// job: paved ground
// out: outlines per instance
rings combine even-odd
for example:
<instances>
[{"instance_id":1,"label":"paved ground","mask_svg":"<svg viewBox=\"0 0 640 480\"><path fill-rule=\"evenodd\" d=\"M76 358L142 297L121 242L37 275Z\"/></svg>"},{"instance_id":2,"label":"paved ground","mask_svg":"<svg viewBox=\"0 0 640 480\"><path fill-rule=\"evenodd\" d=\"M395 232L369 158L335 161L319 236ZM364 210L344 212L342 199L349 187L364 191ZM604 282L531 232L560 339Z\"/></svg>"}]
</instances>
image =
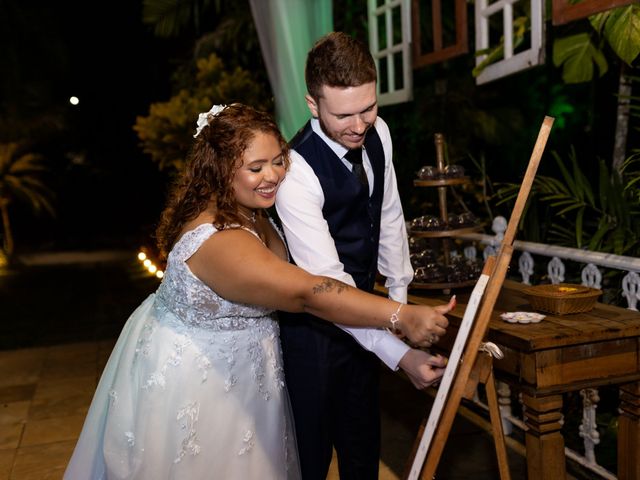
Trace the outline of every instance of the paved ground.
<instances>
[{"instance_id":1,"label":"paved ground","mask_svg":"<svg viewBox=\"0 0 640 480\"><path fill-rule=\"evenodd\" d=\"M27 480L60 479L74 446L100 375L114 342L110 340L104 340L0 351L0 480ZM382 405L383 444L380 471L380 480L393 480L401 478L420 420L420 415L428 410L430 398L423 393L414 391L406 381L397 375L386 371L383 376ZM460 416L456 423L444 452L437 479L469 479L487 480L498 478L491 440L485 432ZM523 458L511 451L511 470L514 479L525 478ZM328 479L338 479L337 469L334 463Z\"/></svg>"},{"instance_id":2,"label":"paved ground","mask_svg":"<svg viewBox=\"0 0 640 480\"><path fill-rule=\"evenodd\" d=\"M42 256L17 272L0 272L0 465L0 480L30 480L59 479L74 446L100 374L120 329L137 304L157 287L157 280L144 274L132 251L129 258L111 254L58 256L58 263L50 256ZM421 418L428 410L431 400L424 392L418 392L400 375L383 370L381 397L383 438L380 480L401 479ZM490 480L499 478L491 436L462 415L457 417L442 457L437 476L439 480L459 479ZM511 450L508 455L513 479L527 478L523 457ZM338 479L335 463L328 479Z\"/></svg>"}]
</instances>

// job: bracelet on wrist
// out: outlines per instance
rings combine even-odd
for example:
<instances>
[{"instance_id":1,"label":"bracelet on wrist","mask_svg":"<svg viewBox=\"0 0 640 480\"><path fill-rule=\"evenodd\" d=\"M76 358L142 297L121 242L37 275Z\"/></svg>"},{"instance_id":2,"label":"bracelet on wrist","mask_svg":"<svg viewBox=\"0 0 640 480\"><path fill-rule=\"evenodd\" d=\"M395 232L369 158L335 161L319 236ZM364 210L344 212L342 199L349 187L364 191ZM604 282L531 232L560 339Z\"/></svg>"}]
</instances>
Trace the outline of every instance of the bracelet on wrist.
<instances>
[{"instance_id":1,"label":"bracelet on wrist","mask_svg":"<svg viewBox=\"0 0 640 480\"><path fill-rule=\"evenodd\" d=\"M399 314L401 309L404 304L400 303L399 304L397 310L391 315L389 320L391 324L390 331L393 333L399 333L400 331L398 324L400 320L399 318Z\"/></svg>"}]
</instances>

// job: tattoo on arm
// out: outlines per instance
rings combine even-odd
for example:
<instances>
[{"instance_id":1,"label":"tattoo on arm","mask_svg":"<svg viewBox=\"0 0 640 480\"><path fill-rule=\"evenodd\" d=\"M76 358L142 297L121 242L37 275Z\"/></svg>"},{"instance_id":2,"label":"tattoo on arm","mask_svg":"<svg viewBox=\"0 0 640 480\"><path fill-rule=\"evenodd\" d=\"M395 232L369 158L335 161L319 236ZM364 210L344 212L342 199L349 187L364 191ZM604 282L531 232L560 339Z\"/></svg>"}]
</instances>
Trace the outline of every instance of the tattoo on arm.
<instances>
[{"instance_id":1,"label":"tattoo on arm","mask_svg":"<svg viewBox=\"0 0 640 480\"><path fill-rule=\"evenodd\" d=\"M349 285L334 279L326 278L322 282L318 284L313 287L313 293L316 294L333 292L335 290L337 294L339 294L345 291L350 287Z\"/></svg>"}]
</instances>

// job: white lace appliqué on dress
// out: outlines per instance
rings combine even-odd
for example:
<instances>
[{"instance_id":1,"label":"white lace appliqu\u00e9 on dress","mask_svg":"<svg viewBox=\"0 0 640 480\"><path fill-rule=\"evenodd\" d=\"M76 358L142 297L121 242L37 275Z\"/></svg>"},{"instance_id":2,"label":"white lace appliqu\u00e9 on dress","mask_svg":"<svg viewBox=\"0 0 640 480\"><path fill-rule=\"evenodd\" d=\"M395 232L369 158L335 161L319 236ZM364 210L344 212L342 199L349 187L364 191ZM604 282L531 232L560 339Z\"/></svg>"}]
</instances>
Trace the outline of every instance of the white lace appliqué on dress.
<instances>
[{"instance_id":1,"label":"white lace appliqu\u00e9 on dress","mask_svg":"<svg viewBox=\"0 0 640 480\"><path fill-rule=\"evenodd\" d=\"M209 479L213 478L272 479L299 479L299 468L282 364L278 325L271 310L230 302L219 296L192 274L186 262L217 229L206 223L185 234L170 253L161 286L131 316L124 328L103 374L77 446L65 475L65 479Z\"/></svg>"}]
</instances>

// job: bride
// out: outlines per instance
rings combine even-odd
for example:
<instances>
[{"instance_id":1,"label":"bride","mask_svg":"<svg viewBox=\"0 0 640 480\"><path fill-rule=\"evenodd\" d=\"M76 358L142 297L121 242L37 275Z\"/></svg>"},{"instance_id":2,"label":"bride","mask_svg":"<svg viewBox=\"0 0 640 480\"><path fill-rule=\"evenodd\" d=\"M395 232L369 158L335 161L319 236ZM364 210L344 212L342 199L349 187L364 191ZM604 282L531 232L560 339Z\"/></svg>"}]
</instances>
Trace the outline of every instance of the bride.
<instances>
[{"instance_id":1,"label":"bride","mask_svg":"<svg viewBox=\"0 0 640 480\"><path fill-rule=\"evenodd\" d=\"M288 263L284 241L263 209L271 207L288 166L288 148L271 117L242 104L215 107L200 117L196 138L184 172L173 189L157 230L158 245L168 261L162 285L133 312L123 329L101 377L79 439L63 478L72 480L123 479L300 479L295 439L284 378L275 310L304 311L344 325L392 328L419 345L427 346L444 334L448 323L444 315L453 305L432 308L402 304L364 292L330 278L311 275ZM441 376L446 362L440 357L433 359L434 382Z\"/></svg>"}]
</instances>

